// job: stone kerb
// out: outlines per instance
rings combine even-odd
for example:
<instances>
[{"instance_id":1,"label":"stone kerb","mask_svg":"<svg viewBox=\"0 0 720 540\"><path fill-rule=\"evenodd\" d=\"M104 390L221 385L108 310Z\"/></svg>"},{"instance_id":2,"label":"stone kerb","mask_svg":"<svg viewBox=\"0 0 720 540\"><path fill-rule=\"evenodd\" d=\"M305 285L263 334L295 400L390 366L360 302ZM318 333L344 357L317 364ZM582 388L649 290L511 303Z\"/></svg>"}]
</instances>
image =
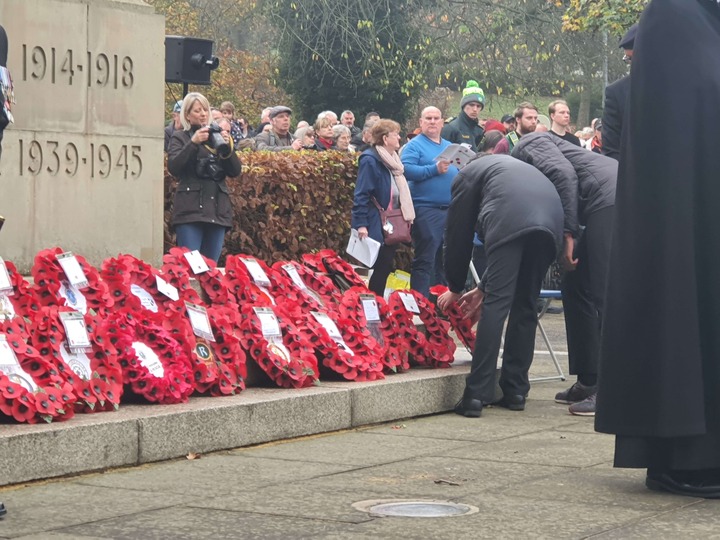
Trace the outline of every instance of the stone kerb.
<instances>
[{"instance_id":1,"label":"stone kerb","mask_svg":"<svg viewBox=\"0 0 720 540\"><path fill-rule=\"evenodd\" d=\"M163 153L162 146L164 66L164 19L139 0L3 0L0 4L0 19L9 37L8 66L14 79L16 102L13 110L16 122L5 131L0 176L2 191L0 213L8 219L2 233L2 257L15 262L21 271L28 272L36 252L55 245L84 254L94 265L121 252L131 253L157 266L161 260L163 235Z\"/></svg>"}]
</instances>

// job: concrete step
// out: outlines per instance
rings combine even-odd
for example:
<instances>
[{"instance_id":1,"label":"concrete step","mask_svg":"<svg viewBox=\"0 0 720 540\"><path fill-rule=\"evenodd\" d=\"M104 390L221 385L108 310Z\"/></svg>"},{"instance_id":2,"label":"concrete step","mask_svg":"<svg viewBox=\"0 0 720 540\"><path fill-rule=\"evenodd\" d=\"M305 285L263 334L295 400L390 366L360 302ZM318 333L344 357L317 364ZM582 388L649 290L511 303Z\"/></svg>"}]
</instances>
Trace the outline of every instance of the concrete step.
<instances>
[{"instance_id":1,"label":"concrete step","mask_svg":"<svg viewBox=\"0 0 720 540\"><path fill-rule=\"evenodd\" d=\"M0 425L0 486L117 467L128 466L182 457L190 453L204 453L437 413L451 410L464 389L464 378L469 370L470 355L463 349L457 349L455 365L447 369L412 369L406 373L390 374L385 380L361 383L347 382L323 382L309 389L249 388L234 397L194 397L187 404L171 405L134 404L121 406L120 411L92 414L80 414L68 421L42 425Z\"/></svg>"}]
</instances>

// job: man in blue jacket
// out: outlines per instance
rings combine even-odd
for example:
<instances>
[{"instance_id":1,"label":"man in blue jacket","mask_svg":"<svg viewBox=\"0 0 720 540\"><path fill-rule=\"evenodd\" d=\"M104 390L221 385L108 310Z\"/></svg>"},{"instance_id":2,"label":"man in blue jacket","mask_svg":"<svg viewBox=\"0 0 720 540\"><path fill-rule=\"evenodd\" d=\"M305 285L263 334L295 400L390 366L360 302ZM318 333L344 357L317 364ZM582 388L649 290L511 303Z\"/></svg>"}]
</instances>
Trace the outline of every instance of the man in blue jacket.
<instances>
[{"instance_id":1,"label":"man in blue jacket","mask_svg":"<svg viewBox=\"0 0 720 540\"><path fill-rule=\"evenodd\" d=\"M443 119L439 109L431 106L424 109L421 114L420 123L421 134L412 139L404 148L401 157L411 192L416 215L412 231L414 254L411 271L411 288L428 297L431 285L446 283L443 267L443 237L451 195L451 186L458 169L445 160L436 161L437 156L451 143L441 138Z\"/></svg>"}]
</instances>

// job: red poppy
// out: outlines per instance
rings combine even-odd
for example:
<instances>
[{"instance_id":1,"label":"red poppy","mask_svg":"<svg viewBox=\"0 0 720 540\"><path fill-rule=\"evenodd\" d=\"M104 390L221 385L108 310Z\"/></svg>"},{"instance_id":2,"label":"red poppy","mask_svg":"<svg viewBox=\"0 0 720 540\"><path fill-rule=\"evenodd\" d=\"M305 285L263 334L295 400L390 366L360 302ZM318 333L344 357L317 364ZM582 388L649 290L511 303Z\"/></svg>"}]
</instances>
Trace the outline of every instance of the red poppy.
<instances>
[{"instance_id":1,"label":"red poppy","mask_svg":"<svg viewBox=\"0 0 720 540\"><path fill-rule=\"evenodd\" d=\"M180 290L182 298L193 303L198 303L198 299L193 299L191 291L195 292L189 284L191 278L196 279L212 305L235 305L236 301L224 282L222 273L216 266L214 261L203 256L203 259L210 270L195 275L185 255L189 250L183 247L173 247L163 258L163 273L169 277L168 281Z\"/></svg>"}]
</instances>

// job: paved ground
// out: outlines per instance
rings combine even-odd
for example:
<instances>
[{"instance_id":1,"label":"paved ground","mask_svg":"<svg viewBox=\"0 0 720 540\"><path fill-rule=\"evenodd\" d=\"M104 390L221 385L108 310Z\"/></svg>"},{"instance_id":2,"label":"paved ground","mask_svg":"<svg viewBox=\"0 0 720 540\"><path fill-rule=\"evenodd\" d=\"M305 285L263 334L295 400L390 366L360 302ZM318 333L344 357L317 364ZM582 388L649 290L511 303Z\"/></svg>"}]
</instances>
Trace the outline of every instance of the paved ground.
<instances>
[{"instance_id":1,"label":"paved ground","mask_svg":"<svg viewBox=\"0 0 720 540\"><path fill-rule=\"evenodd\" d=\"M569 383L553 381L534 384L524 413L490 407L480 419L466 419L453 414L436 415L347 431L204 455L199 457L1 489L0 498L10 510L6 519L0 522L0 538L46 539L97 538L146 539L291 538L654 538L720 538L720 503L649 492L643 487L644 472L611 468L613 438L593 432L592 419L573 417L551 398ZM477 507L475 514L449 518L379 518L353 508L359 500L412 499L452 501ZM561 316L548 316L544 321L554 343L563 351ZM533 371L536 375L552 373L547 356L539 352Z\"/></svg>"}]
</instances>

